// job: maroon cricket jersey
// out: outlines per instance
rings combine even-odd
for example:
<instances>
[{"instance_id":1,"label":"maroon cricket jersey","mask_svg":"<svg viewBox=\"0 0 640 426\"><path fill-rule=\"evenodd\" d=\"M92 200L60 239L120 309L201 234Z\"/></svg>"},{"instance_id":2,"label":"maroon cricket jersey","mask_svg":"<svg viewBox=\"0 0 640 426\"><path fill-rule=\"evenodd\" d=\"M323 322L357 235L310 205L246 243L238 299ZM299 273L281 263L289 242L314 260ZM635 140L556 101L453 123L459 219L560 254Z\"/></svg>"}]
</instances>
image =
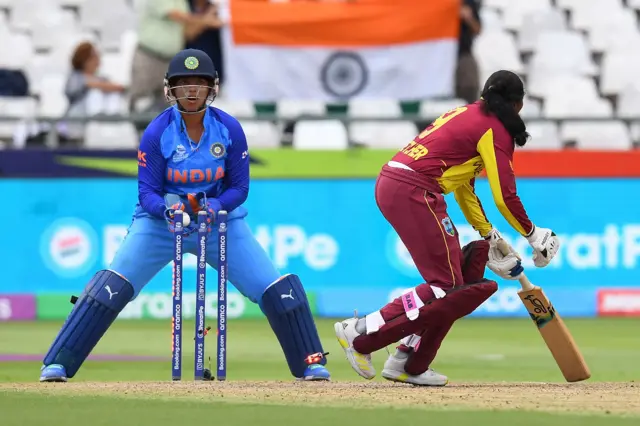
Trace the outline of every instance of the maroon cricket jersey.
<instances>
[{"instance_id":1,"label":"maroon cricket jersey","mask_svg":"<svg viewBox=\"0 0 640 426\"><path fill-rule=\"evenodd\" d=\"M453 109L437 119L392 158L397 167L385 165L381 173L409 182L426 189L444 194L453 193L467 220L483 237L492 229L474 189L475 177L485 170L496 205L509 224L522 235L526 236L534 229L517 194L515 178L512 164L515 144L505 127L495 116L484 113L481 109L483 100ZM401 164L414 171L401 169Z\"/></svg>"}]
</instances>

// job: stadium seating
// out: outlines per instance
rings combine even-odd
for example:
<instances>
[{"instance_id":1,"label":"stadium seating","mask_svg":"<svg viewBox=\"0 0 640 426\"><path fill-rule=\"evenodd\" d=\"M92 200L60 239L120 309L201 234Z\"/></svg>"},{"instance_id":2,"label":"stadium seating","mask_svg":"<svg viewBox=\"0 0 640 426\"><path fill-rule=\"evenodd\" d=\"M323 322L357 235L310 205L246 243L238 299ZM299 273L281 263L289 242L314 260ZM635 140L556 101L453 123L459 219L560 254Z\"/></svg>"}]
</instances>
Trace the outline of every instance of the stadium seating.
<instances>
[{"instance_id":1,"label":"stadium seating","mask_svg":"<svg viewBox=\"0 0 640 426\"><path fill-rule=\"evenodd\" d=\"M484 0L482 8L483 30L476 40L474 50L483 80L496 69L505 68L519 73L527 85L527 96L522 115L527 121L535 142L528 149L561 149L568 146L584 149L632 149L640 143L640 83L635 82L640 74L640 32L639 28L640 0ZM63 92L72 50L82 40L95 42L102 52L101 73L116 82L128 86L136 39L136 11L142 0L0 0L0 68L24 70L30 84L31 98L0 98L0 116L28 119L36 115L61 117L68 106ZM216 102L219 107L241 117L252 145L268 147L280 146L284 129L290 130L294 147L302 149L317 148L343 148L355 143L373 147L398 147L426 122L464 101L457 99L431 99L410 103L401 103L391 99L372 101L353 100L342 105L329 105L316 101L285 99L271 105L255 105L251 102L225 99L224 88ZM136 146L136 137L129 123L93 123L85 125L88 147ZM251 121L251 117L259 117L265 110L274 113L290 124L300 118L293 127L269 121ZM304 120L304 116L322 116L329 112L338 111L353 120L345 123L338 120ZM0 140L11 141L17 124L0 121ZM366 121L372 117L384 117L398 121Z\"/></svg>"}]
</instances>

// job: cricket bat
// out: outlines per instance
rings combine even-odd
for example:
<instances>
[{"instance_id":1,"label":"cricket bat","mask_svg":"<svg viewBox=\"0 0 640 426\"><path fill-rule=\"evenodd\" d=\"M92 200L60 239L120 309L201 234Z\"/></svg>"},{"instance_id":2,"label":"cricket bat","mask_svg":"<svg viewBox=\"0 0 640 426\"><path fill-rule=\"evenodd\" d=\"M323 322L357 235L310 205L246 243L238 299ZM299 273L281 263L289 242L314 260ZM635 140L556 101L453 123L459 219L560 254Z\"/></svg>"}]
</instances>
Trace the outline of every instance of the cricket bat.
<instances>
[{"instance_id":1,"label":"cricket bat","mask_svg":"<svg viewBox=\"0 0 640 426\"><path fill-rule=\"evenodd\" d=\"M541 288L532 284L523 272L519 280L522 289L518 291L519 296L536 326L567 382L577 382L591 378L590 371L578 347L564 322ZM505 255L512 251L503 239L497 242L498 249Z\"/></svg>"}]
</instances>

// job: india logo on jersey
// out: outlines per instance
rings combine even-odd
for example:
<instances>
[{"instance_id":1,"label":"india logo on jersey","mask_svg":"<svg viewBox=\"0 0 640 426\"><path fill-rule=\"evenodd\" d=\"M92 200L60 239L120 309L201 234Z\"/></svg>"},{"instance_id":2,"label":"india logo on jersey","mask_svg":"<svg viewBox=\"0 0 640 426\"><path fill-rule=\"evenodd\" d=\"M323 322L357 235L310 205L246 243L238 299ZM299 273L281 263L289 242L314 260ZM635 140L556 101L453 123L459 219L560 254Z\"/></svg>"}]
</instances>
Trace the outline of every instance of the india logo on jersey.
<instances>
[{"instance_id":1,"label":"india logo on jersey","mask_svg":"<svg viewBox=\"0 0 640 426\"><path fill-rule=\"evenodd\" d=\"M225 154L225 147L222 143L218 142L217 142L212 145L210 150L213 157L217 159L218 159L222 158Z\"/></svg>"}]
</instances>

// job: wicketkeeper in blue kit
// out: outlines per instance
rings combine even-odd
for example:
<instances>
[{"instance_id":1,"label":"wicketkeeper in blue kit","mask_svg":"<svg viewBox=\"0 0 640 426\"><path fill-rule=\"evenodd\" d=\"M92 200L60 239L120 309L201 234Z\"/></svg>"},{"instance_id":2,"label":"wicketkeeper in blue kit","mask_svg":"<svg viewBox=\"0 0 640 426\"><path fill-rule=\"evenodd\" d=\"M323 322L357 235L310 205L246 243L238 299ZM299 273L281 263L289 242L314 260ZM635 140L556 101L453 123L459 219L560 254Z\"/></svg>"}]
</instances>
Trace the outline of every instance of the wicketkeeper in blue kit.
<instances>
[{"instance_id":1,"label":"wicketkeeper in blue kit","mask_svg":"<svg viewBox=\"0 0 640 426\"><path fill-rule=\"evenodd\" d=\"M183 210L189 214L191 224L185 227L184 250L196 254L197 211L207 211L210 232L218 233L214 225L218 210L229 211L227 226L228 244L228 280L245 296L260 306L279 341L292 375L302 380L330 380L325 357L318 357L316 364L306 361L307 357L323 350L304 289L298 277L294 274L280 275L261 246L253 236L245 220L248 211L242 206L249 192L249 157L246 137L240 124L234 117L210 105L218 93L218 79L214 64L208 55L200 50L186 49L177 54L170 63L165 80L165 96L172 105L154 119L143 133L138 154L138 182L139 198L128 233L108 269L98 271L86 286L45 357L40 378L42 382L63 382L75 376L84 361L124 307L133 300L150 280L173 259L173 243L174 210ZM208 238L207 259L218 259L216 238Z\"/></svg>"}]
</instances>

